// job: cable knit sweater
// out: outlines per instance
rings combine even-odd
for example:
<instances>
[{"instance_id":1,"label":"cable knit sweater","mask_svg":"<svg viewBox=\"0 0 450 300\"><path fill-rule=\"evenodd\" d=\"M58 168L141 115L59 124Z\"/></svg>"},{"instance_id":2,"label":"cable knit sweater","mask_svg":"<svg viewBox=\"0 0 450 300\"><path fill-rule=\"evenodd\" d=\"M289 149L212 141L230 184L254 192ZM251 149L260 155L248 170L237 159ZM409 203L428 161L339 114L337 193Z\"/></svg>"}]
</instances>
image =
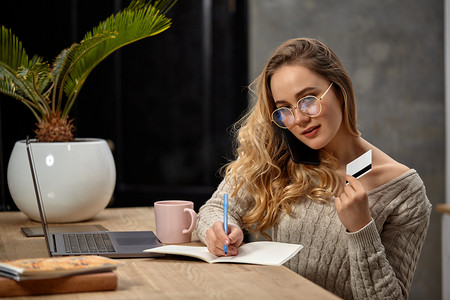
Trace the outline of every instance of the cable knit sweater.
<instances>
[{"instance_id":1,"label":"cable knit sweater","mask_svg":"<svg viewBox=\"0 0 450 300\"><path fill-rule=\"evenodd\" d=\"M306 200L295 204L291 215L281 214L278 222L272 229L272 240L280 242L301 244L305 247L298 254L285 264L289 268L344 299L407 299L416 266L428 228L431 206L427 198L423 182L415 170L410 171L368 193L372 221L358 232L348 233L340 221L333 203L329 205ZM214 222L223 221L223 194L232 192L231 188L223 181L211 198L200 210L197 231L200 240L204 242L205 232ZM229 224L242 228L242 218L252 204L252 197L241 190L237 197L229 199Z\"/></svg>"}]
</instances>

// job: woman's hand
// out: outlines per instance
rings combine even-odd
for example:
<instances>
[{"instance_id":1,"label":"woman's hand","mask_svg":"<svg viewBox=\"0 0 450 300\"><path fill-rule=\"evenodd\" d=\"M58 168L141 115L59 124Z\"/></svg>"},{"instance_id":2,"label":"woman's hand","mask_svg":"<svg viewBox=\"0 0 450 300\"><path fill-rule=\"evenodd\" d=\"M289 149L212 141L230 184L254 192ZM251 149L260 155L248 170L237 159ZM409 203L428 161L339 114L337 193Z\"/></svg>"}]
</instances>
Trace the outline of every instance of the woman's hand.
<instances>
[{"instance_id":1,"label":"woman's hand","mask_svg":"<svg viewBox=\"0 0 450 300\"><path fill-rule=\"evenodd\" d=\"M208 230L207 228L205 240L209 252L217 256L224 256L224 244L228 245L228 250L227 255L234 256L238 254L238 248L243 240L243 233L241 229L237 227L230 225L228 227L228 236L225 234L223 222L217 222L212 225Z\"/></svg>"},{"instance_id":2,"label":"woman's hand","mask_svg":"<svg viewBox=\"0 0 450 300\"><path fill-rule=\"evenodd\" d=\"M345 186L343 193L340 196L335 198L335 204L337 211L337 213L342 223L347 229L350 232L356 232L368 224L372 220L369 208L368 196L363 185L358 180L352 176L346 174L346 180L350 183Z\"/></svg>"}]
</instances>

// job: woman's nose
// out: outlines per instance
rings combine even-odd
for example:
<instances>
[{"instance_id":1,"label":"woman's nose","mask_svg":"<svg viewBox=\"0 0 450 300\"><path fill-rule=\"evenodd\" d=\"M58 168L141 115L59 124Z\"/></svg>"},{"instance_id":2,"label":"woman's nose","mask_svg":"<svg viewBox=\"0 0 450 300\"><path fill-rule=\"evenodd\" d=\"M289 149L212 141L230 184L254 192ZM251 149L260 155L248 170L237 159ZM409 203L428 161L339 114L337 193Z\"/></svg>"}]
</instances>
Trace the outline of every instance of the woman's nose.
<instances>
[{"instance_id":1,"label":"woman's nose","mask_svg":"<svg viewBox=\"0 0 450 300\"><path fill-rule=\"evenodd\" d=\"M308 123L310 120L312 118L302 113L298 107L295 107L295 109L293 109L294 119L294 124L295 124L299 125Z\"/></svg>"}]
</instances>

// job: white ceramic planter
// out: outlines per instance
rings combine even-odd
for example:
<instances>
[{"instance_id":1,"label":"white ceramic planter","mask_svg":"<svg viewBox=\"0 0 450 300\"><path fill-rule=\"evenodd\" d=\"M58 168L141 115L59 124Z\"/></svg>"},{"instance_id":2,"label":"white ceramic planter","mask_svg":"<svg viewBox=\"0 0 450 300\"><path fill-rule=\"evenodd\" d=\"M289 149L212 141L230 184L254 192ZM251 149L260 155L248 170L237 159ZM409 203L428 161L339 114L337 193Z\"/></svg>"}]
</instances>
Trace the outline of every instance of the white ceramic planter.
<instances>
[{"instance_id":1,"label":"white ceramic planter","mask_svg":"<svg viewBox=\"0 0 450 300\"><path fill-rule=\"evenodd\" d=\"M74 142L60 143L35 143L31 145L42 197L48 222L74 222L86 220L93 217L107 206L112 196L115 187L116 175L114 160L111 152L105 140L99 139L78 139ZM25 141L17 141L14 147L8 164L7 177L8 184L11 195L17 207L31 219L39 221L39 215L26 149Z\"/></svg>"}]
</instances>

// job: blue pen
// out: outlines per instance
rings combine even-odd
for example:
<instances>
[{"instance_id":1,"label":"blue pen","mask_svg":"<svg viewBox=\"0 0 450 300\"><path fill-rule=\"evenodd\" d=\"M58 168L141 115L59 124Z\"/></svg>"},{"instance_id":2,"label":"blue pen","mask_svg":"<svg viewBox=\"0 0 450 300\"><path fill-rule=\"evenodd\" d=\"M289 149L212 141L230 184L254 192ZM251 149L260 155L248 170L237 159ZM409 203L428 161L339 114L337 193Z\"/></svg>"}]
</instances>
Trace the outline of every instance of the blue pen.
<instances>
[{"instance_id":1,"label":"blue pen","mask_svg":"<svg viewBox=\"0 0 450 300\"><path fill-rule=\"evenodd\" d=\"M224 195L223 210L224 208L224 220L223 225L224 223L224 229L227 236L228 234L228 195L226 192ZM225 243L224 245L224 253L226 256L228 251L228 247Z\"/></svg>"}]
</instances>

